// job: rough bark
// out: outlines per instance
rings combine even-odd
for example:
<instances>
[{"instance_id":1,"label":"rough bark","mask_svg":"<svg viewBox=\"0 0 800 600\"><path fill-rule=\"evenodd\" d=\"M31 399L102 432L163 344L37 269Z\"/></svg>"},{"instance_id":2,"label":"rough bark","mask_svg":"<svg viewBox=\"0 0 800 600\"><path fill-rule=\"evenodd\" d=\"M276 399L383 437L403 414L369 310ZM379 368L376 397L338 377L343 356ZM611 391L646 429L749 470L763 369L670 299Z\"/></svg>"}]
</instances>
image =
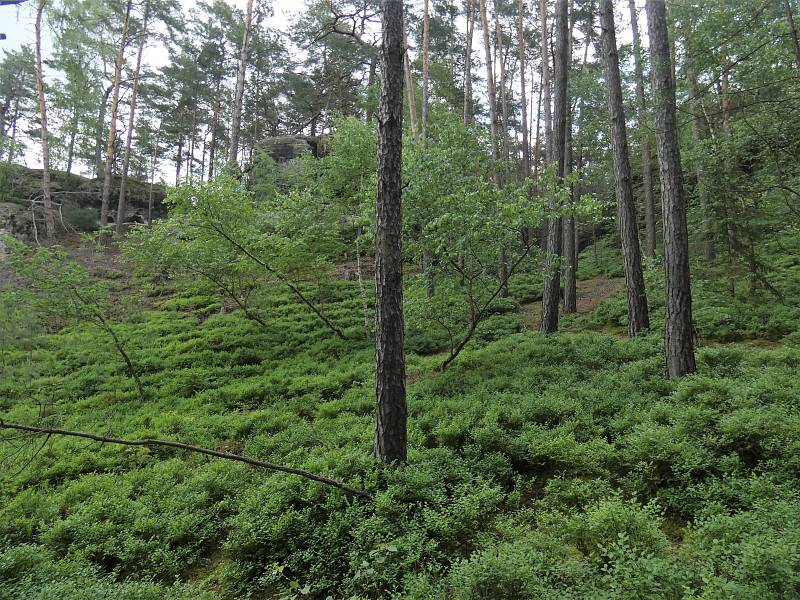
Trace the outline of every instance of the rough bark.
<instances>
[{"instance_id":1,"label":"rough bark","mask_svg":"<svg viewBox=\"0 0 800 600\"><path fill-rule=\"evenodd\" d=\"M554 161L557 165L557 176L563 179L565 171L564 150L567 118L568 50L568 19L567 0L557 0L555 12L555 30L556 38L554 62L554 115L552 148ZM562 223L560 218L548 220L547 251L547 273L544 285L540 329L541 333L555 333L558 329L558 315L560 295L560 267L558 259L561 253L562 237ZM549 200L551 209L557 208L555 198Z\"/></svg>"},{"instance_id":2,"label":"rough bark","mask_svg":"<svg viewBox=\"0 0 800 600\"><path fill-rule=\"evenodd\" d=\"M126 142L124 152L117 211L115 224L116 234L123 233L125 214L127 209L126 204L127 184L130 162L132 141L135 122L135 117L143 52L147 35L148 17L147 11L144 16L140 34L134 76L128 119L128 126L126 134Z\"/></svg>"},{"instance_id":3,"label":"rough bark","mask_svg":"<svg viewBox=\"0 0 800 600\"><path fill-rule=\"evenodd\" d=\"M42 176L42 197L45 221L45 229L47 237L53 237L55 233L55 221L52 206L50 175L47 112L42 62L41 41L42 18L46 0L38 0L36 7L35 36L35 54L36 84L41 124L41 142L43 171Z\"/></svg>"},{"instance_id":4,"label":"rough bark","mask_svg":"<svg viewBox=\"0 0 800 600\"><path fill-rule=\"evenodd\" d=\"M105 228L108 224L109 204L112 188L112 171L114 155L114 149L117 133L117 119L121 78L125 47L127 43L130 14L132 7L132 0L128 0L123 23L123 28L115 63L115 73L112 91L111 112L104 170L104 179L101 202L100 226Z\"/></svg>"},{"instance_id":5,"label":"rough bark","mask_svg":"<svg viewBox=\"0 0 800 600\"><path fill-rule=\"evenodd\" d=\"M645 99L643 65L641 49L641 40L639 32L637 11L635 0L629 0L631 27L633 40L634 68L636 87L637 124L641 137L640 151L643 182L643 200L645 220L646 240L645 247L646 255L652 258L656 257L656 216L655 201L653 191L651 155L649 125L649 117Z\"/></svg>"},{"instance_id":6,"label":"rough bark","mask_svg":"<svg viewBox=\"0 0 800 600\"><path fill-rule=\"evenodd\" d=\"M231 129L231 135L228 159L230 163L236 163L238 157L240 132L241 126L241 116L246 70L249 51L249 44L252 22L253 4L253 0L247 0L243 35L238 68L233 109ZM191 171L191 164L188 170Z\"/></svg>"},{"instance_id":7,"label":"rough bark","mask_svg":"<svg viewBox=\"0 0 800 600\"><path fill-rule=\"evenodd\" d=\"M473 0L466 0L466 13L467 23L464 65L464 104L463 115L464 125L472 123L472 74L471 70L472 64L472 44L474 31L475 15Z\"/></svg>"},{"instance_id":8,"label":"rough bark","mask_svg":"<svg viewBox=\"0 0 800 600\"><path fill-rule=\"evenodd\" d=\"M686 206L678 138L675 97L666 20L665 0L647 0L648 28L649 34L656 137L660 172L664 242L665 282L666 301L665 336L666 371L669 377L678 377L695 371L695 366L686 212Z\"/></svg>"},{"instance_id":9,"label":"rough bark","mask_svg":"<svg viewBox=\"0 0 800 600\"><path fill-rule=\"evenodd\" d=\"M621 239L627 295L628 317L628 336L633 337L649 328L649 317L639 243L635 204L632 188L631 175L619 65L612 0L600 0L601 42L606 78L610 129L614 167L618 223Z\"/></svg>"},{"instance_id":10,"label":"rough bark","mask_svg":"<svg viewBox=\"0 0 800 600\"><path fill-rule=\"evenodd\" d=\"M403 271L401 237L401 190L403 95L403 56L405 51L403 17L403 6L401 0L383 0L383 28L381 54L381 88L378 121L378 155L376 211L376 424L374 443L374 455L383 462L405 462L407 455L407 415L405 385L403 290Z\"/></svg>"}]
</instances>

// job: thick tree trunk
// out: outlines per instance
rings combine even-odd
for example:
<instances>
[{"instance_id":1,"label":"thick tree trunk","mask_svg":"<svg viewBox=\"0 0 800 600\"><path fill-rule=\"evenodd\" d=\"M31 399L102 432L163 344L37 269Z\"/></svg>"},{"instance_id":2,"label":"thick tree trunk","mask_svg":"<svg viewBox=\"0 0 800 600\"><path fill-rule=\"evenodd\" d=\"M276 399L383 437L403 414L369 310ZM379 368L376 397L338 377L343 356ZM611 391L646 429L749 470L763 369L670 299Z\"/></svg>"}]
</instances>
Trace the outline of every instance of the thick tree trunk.
<instances>
[{"instance_id":1,"label":"thick tree trunk","mask_svg":"<svg viewBox=\"0 0 800 600\"><path fill-rule=\"evenodd\" d=\"M518 0L517 9L517 22L518 50L520 77L521 99L520 97L521 113L522 145L522 163L520 171L522 178L524 179L530 176L530 152L528 132L528 117L527 102L526 79L526 66L524 30L524 15L525 7L524 0Z\"/></svg>"},{"instance_id":2,"label":"thick tree trunk","mask_svg":"<svg viewBox=\"0 0 800 600\"><path fill-rule=\"evenodd\" d=\"M464 97L463 120L465 125L472 123L472 73L471 69L472 65L472 47L475 19L475 12L473 0L466 0L466 13L467 23L464 65Z\"/></svg>"},{"instance_id":3,"label":"thick tree trunk","mask_svg":"<svg viewBox=\"0 0 800 600\"><path fill-rule=\"evenodd\" d=\"M640 151L643 180L643 200L645 220L646 240L645 249L647 257L656 258L656 213L653 189L650 141L650 135L648 131L649 117L645 100L643 66L641 51L641 40L639 32L637 11L635 0L629 0L629 5L634 55L634 68L636 83L637 124L641 137Z\"/></svg>"},{"instance_id":4,"label":"thick tree trunk","mask_svg":"<svg viewBox=\"0 0 800 600\"><path fill-rule=\"evenodd\" d=\"M117 118L122 68L124 57L124 51L127 44L127 40L132 0L128 0L123 23L123 28L115 64L115 75L112 90L111 114L104 170L104 179L101 202L100 226L105 228L108 224L109 206L113 180L112 171L114 156L114 149L117 132Z\"/></svg>"},{"instance_id":5,"label":"thick tree trunk","mask_svg":"<svg viewBox=\"0 0 800 600\"><path fill-rule=\"evenodd\" d=\"M607 88L610 132L612 145L617 205L618 224L622 242L623 259L627 293L628 315L628 336L633 337L650 328L646 294L641 261L635 205L632 189L631 176L619 65L616 41L613 5L611 0L600 0L601 44L604 62Z\"/></svg>"},{"instance_id":6,"label":"thick tree trunk","mask_svg":"<svg viewBox=\"0 0 800 600\"><path fill-rule=\"evenodd\" d=\"M134 79L131 97L128 119L128 124L121 177L116 220L115 222L117 235L123 233L124 221L127 208L126 205L127 183L130 161L133 132L135 124L135 116L139 87L139 79L140 75L143 51L145 45L148 22L148 15L146 11L143 20L142 31L140 32L136 63L134 73Z\"/></svg>"},{"instance_id":7,"label":"thick tree trunk","mask_svg":"<svg viewBox=\"0 0 800 600\"><path fill-rule=\"evenodd\" d=\"M405 385L403 292L403 269L401 239L401 190L403 94L403 56L405 51L402 1L397 0L383 0L383 41L381 49L381 89L378 122L378 151L376 217L376 427L374 443L374 455L383 462L405 462L407 455L407 415Z\"/></svg>"},{"instance_id":8,"label":"thick tree trunk","mask_svg":"<svg viewBox=\"0 0 800 600\"><path fill-rule=\"evenodd\" d=\"M46 0L38 0L36 8L35 35L35 53L36 85L38 97L41 126L42 172L42 189L46 236L52 238L55 234L55 221L52 206L50 175L47 113L44 82L44 77L42 65L41 40L42 18Z\"/></svg>"},{"instance_id":9,"label":"thick tree trunk","mask_svg":"<svg viewBox=\"0 0 800 600\"><path fill-rule=\"evenodd\" d=\"M241 122L242 103L243 99L246 69L249 52L249 44L252 22L253 4L253 0L247 0L243 36L238 69L232 117L230 146L228 159L230 163L236 163L238 157ZM191 170L191 164L188 169Z\"/></svg>"},{"instance_id":10,"label":"thick tree trunk","mask_svg":"<svg viewBox=\"0 0 800 600\"><path fill-rule=\"evenodd\" d=\"M424 0L423 25L422 71L422 123L421 136L424 144L427 134L429 119L429 45L430 41L429 24L429 0Z\"/></svg>"},{"instance_id":11,"label":"thick tree trunk","mask_svg":"<svg viewBox=\"0 0 800 600\"><path fill-rule=\"evenodd\" d=\"M695 372L695 366L686 212L686 206L679 148L675 98L667 30L665 0L647 0L648 28L649 34L656 137L660 172L664 239L665 283L666 300L665 343L667 374L672 378Z\"/></svg>"},{"instance_id":12,"label":"thick tree trunk","mask_svg":"<svg viewBox=\"0 0 800 600\"><path fill-rule=\"evenodd\" d=\"M568 75L568 19L567 0L556 0L555 27L556 38L554 64L554 115L552 149L554 161L557 165L557 173L559 178L563 179L565 172L565 145L568 99L567 95ZM558 329L558 315L560 295L560 267L558 260L561 253L562 237L562 225L561 218L548 220L547 251L547 271L543 292L540 331L544 333L555 333ZM549 200L551 209L557 208L555 197Z\"/></svg>"}]
</instances>

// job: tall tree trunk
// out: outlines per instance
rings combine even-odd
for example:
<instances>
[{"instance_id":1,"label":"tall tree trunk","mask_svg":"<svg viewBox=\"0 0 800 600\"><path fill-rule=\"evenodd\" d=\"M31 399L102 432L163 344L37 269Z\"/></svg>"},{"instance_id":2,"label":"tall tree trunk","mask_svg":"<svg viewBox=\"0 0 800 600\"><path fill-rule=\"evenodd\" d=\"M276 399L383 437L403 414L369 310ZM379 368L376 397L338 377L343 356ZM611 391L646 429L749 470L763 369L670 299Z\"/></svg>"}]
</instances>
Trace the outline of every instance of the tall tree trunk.
<instances>
[{"instance_id":1,"label":"tall tree trunk","mask_svg":"<svg viewBox=\"0 0 800 600\"><path fill-rule=\"evenodd\" d=\"M562 254L564 259L563 270L563 307L564 313L577 313L577 291L575 266L576 260L576 241L575 220L573 210L574 198L574 186L570 184L568 201L569 207L569 214L562 218ZM572 102L568 95L567 100L564 157L564 177L571 175L573 158L572 147ZM570 24L568 33L567 68L571 70L572 64L573 38L573 32L575 20L574 2L570 0L569 6L570 16Z\"/></svg>"},{"instance_id":2,"label":"tall tree trunk","mask_svg":"<svg viewBox=\"0 0 800 600\"><path fill-rule=\"evenodd\" d=\"M135 124L135 114L139 89L139 82L143 51L146 39L148 20L147 8L143 18L142 31L140 32L136 63L134 73L134 79L131 97L126 138L120 184L116 222L116 233L119 234L123 233L124 221L127 208L126 205L127 183L130 161L133 132Z\"/></svg>"},{"instance_id":3,"label":"tall tree trunk","mask_svg":"<svg viewBox=\"0 0 800 600\"><path fill-rule=\"evenodd\" d=\"M541 141L541 116L542 106L543 84L542 72L540 69L540 78L539 87L537 95L537 105L535 137L533 160L534 168L534 175L538 176L542 160Z\"/></svg>"},{"instance_id":4,"label":"tall tree trunk","mask_svg":"<svg viewBox=\"0 0 800 600\"><path fill-rule=\"evenodd\" d=\"M510 155L509 148L509 138L508 131L509 127L508 104L509 104L507 94L508 86L506 68L506 57L503 42L503 33L500 25L499 12L497 4L497 0L495 0L495 15L496 45L495 54L498 59L500 75L500 90L501 112L503 120L499 133L501 137L500 141L503 159L507 161Z\"/></svg>"},{"instance_id":5,"label":"tall tree trunk","mask_svg":"<svg viewBox=\"0 0 800 600\"><path fill-rule=\"evenodd\" d=\"M712 217L704 171L702 161L698 159L695 166L696 182L696 189L700 202L703 221L703 239L704 257L707 262L712 262L715 258L715 249L712 222ZM686 77L688 81L688 92L691 109L693 114L691 127L694 143L699 145L705 140L705 134L701 123L702 105L702 99L698 91L697 75L695 71L691 52L687 46L685 64Z\"/></svg>"},{"instance_id":6,"label":"tall tree trunk","mask_svg":"<svg viewBox=\"0 0 800 600\"><path fill-rule=\"evenodd\" d=\"M154 142L153 152L151 160L150 178L148 196L147 226L152 227L153 196L153 191L158 145Z\"/></svg>"},{"instance_id":7,"label":"tall tree trunk","mask_svg":"<svg viewBox=\"0 0 800 600\"><path fill-rule=\"evenodd\" d=\"M490 27L487 14L486 0L479 0L479 7L481 18L486 63L489 110L492 160L496 163L499 157L498 149L497 126L496 93L490 37ZM495 183L499 186L500 181L499 177L499 173L495 165L494 172Z\"/></svg>"},{"instance_id":8,"label":"tall tree trunk","mask_svg":"<svg viewBox=\"0 0 800 600\"><path fill-rule=\"evenodd\" d=\"M550 58L547 5L547 0L541 0L539 5L541 24L541 39L542 83L544 110L544 120L545 164L549 166L553 161L553 133L552 129L553 125L552 116L552 102L550 82Z\"/></svg>"},{"instance_id":9,"label":"tall tree trunk","mask_svg":"<svg viewBox=\"0 0 800 600\"><path fill-rule=\"evenodd\" d=\"M374 455L383 462L406 462L407 448L404 340L403 292L403 270L401 240L402 150L404 25L403 20L403 3L397 0L383 0L382 68L380 104L378 119L378 150L376 216L376 426L374 444Z\"/></svg>"},{"instance_id":10,"label":"tall tree trunk","mask_svg":"<svg viewBox=\"0 0 800 600\"><path fill-rule=\"evenodd\" d=\"M550 55L548 25L547 0L540 0L539 6L541 26L541 82L543 98L544 118L544 168L549 167L553 160L552 103L550 81ZM548 219L542 225L540 240L540 248L546 252L549 227Z\"/></svg>"},{"instance_id":11,"label":"tall tree trunk","mask_svg":"<svg viewBox=\"0 0 800 600\"><path fill-rule=\"evenodd\" d=\"M17 125L20 113L19 108L19 99L18 96L15 100L15 107L13 117L11 124L11 137L7 159L8 162L13 162L16 151L16 143Z\"/></svg>"},{"instance_id":12,"label":"tall tree trunk","mask_svg":"<svg viewBox=\"0 0 800 600\"><path fill-rule=\"evenodd\" d=\"M430 41L429 24L429 0L424 0L423 25L422 71L422 121L421 136L424 144L426 139L429 119L429 45Z\"/></svg>"},{"instance_id":13,"label":"tall tree trunk","mask_svg":"<svg viewBox=\"0 0 800 600\"><path fill-rule=\"evenodd\" d=\"M571 184L569 198L571 210L569 215L563 218L563 245L564 267L564 291L563 295L564 313L570 314L577 312L577 289L576 278L577 256L576 223L572 208L575 198L575 190ZM572 117L568 107L567 122L565 130L564 169L565 177L571 175L573 158L572 149Z\"/></svg>"},{"instance_id":14,"label":"tall tree trunk","mask_svg":"<svg viewBox=\"0 0 800 600\"><path fill-rule=\"evenodd\" d=\"M219 118L222 75L217 77L213 112L212 117L211 138L209 152L208 179L212 181L214 174L215 168L217 141L217 133L219 125Z\"/></svg>"},{"instance_id":15,"label":"tall tree trunk","mask_svg":"<svg viewBox=\"0 0 800 600\"><path fill-rule=\"evenodd\" d=\"M463 120L465 125L472 123L472 73L471 69L472 65L472 47L475 19L475 12L473 0L466 0L466 11L467 25L464 64L464 97Z\"/></svg>"},{"instance_id":16,"label":"tall tree trunk","mask_svg":"<svg viewBox=\"0 0 800 600\"><path fill-rule=\"evenodd\" d=\"M48 127L43 68L42 67L41 36L42 18L46 0L38 0L36 8L35 35L35 55L36 85L38 97L41 126L41 141L43 170L42 175L42 189L46 236L52 238L55 234L55 223L52 206L50 176Z\"/></svg>"},{"instance_id":17,"label":"tall tree trunk","mask_svg":"<svg viewBox=\"0 0 800 600\"><path fill-rule=\"evenodd\" d=\"M112 90L111 114L104 170L104 180L101 201L100 228L108 226L109 204L113 180L112 171L114 156L114 149L117 133L117 118L122 69L125 49L127 42L132 0L127 0L122 32L115 64L115 75Z\"/></svg>"},{"instance_id":18,"label":"tall tree trunk","mask_svg":"<svg viewBox=\"0 0 800 600\"><path fill-rule=\"evenodd\" d=\"M67 160L66 171L67 175L71 175L74 159L74 155L75 143L77 135L78 119L78 112L76 107L73 112L70 128L70 133L67 154Z\"/></svg>"},{"instance_id":19,"label":"tall tree trunk","mask_svg":"<svg viewBox=\"0 0 800 600\"><path fill-rule=\"evenodd\" d=\"M114 86L112 84L105 89L101 105L100 105L95 135L95 149L94 172L94 177L99 177L104 168L104 164L102 156L103 152L103 137L108 101Z\"/></svg>"},{"instance_id":20,"label":"tall tree trunk","mask_svg":"<svg viewBox=\"0 0 800 600\"><path fill-rule=\"evenodd\" d=\"M656 254L656 211L653 190L649 125L649 120L644 91L644 80L641 47L641 40L639 32L637 11L635 0L629 0L629 5L634 55L634 68L636 83L637 124L641 138L640 150L643 179L643 199L645 220L646 238L645 252L648 257L655 258Z\"/></svg>"},{"instance_id":21,"label":"tall tree trunk","mask_svg":"<svg viewBox=\"0 0 800 600\"><path fill-rule=\"evenodd\" d=\"M633 337L650 328L646 294L641 261L635 205L632 187L626 128L614 20L613 5L611 0L600 0L601 42L607 87L609 119L613 156L619 230L621 237L628 306L628 336Z\"/></svg>"},{"instance_id":22,"label":"tall tree trunk","mask_svg":"<svg viewBox=\"0 0 800 600\"><path fill-rule=\"evenodd\" d=\"M366 112L366 121L368 124L372 122L374 115L372 91L376 76L376 58L373 56L370 61L367 85L369 91Z\"/></svg>"},{"instance_id":23,"label":"tall tree trunk","mask_svg":"<svg viewBox=\"0 0 800 600\"><path fill-rule=\"evenodd\" d=\"M524 27L524 15L525 7L524 0L518 0L517 9L517 27L521 96L520 100L521 108L522 150L522 167L520 171L523 179L530 177L530 152L528 132L528 117L526 87L526 70Z\"/></svg>"},{"instance_id":24,"label":"tall tree trunk","mask_svg":"<svg viewBox=\"0 0 800 600\"><path fill-rule=\"evenodd\" d=\"M723 188L723 204L725 212L725 221L728 244L728 255L731 268L735 260L735 256L738 245L738 237L736 231L737 220L736 213L736 208L729 189ZM730 140L731 134L732 112L730 94L729 72L726 70L722 75L722 81L720 86L722 121L722 130L726 140ZM724 164L726 186L732 181L734 176L734 168L729 152L725 152ZM735 296L735 286L733 272L730 277L731 285L731 294Z\"/></svg>"},{"instance_id":25,"label":"tall tree trunk","mask_svg":"<svg viewBox=\"0 0 800 600\"><path fill-rule=\"evenodd\" d=\"M556 38L554 64L554 121L552 147L554 161L557 165L558 178L563 179L565 172L565 145L568 99L567 95L568 75L568 19L567 0L556 0L555 27ZM541 333L552 333L558 331L558 316L560 293L560 266L557 261L561 253L562 233L562 223L560 217L548 220L547 251L547 273L544 285L540 329ZM552 209L557 208L556 199L552 197L549 202Z\"/></svg>"},{"instance_id":26,"label":"tall tree trunk","mask_svg":"<svg viewBox=\"0 0 800 600\"><path fill-rule=\"evenodd\" d=\"M784 6L786 14L787 22L789 26L791 36L793 43L795 54L795 59L797 64L797 68L800 69L800 40L794 18L790 2L790 0L784 0Z\"/></svg>"},{"instance_id":27,"label":"tall tree trunk","mask_svg":"<svg viewBox=\"0 0 800 600\"><path fill-rule=\"evenodd\" d=\"M231 129L231 138L228 158L230 163L236 163L238 155L241 124L241 116L246 70L249 53L249 43L252 23L253 5L253 0L247 0L243 36L238 69L233 109Z\"/></svg>"},{"instance_id":28,"label":"tall tree trunk","mask_svg":"<svg viewBox=\"0 0 800 600\"><path fill-rule=\"evenodd\" d=\"M181 177L181 170L183 158L183 144L184 142L183 137L179 137L178 146L176 156L175 184L176 187L181 184L180 175Z\"/></svg>"},{"instance_id":29,"label":"tall tree trunk","mask_svg":"<svg viewBox=\"0 0 800 600\"><path fill-rule=\"evenodd\" d=\"M672 378L695 372L695 366L686 210L686 206L679 148L675 98L667 30L665 0L647 0L648 28L652 66L652 88L655 112L655 125L661 185L663 229L664 233L665 289L666 296L665 345L667 374Z\"/></svg>"},{"instance_id":30,"label":"tall tree trunk","mask_svg":"<svg viewBox=\"0 0 800 600\"><path fill-rule=\"evenodd\" d=\"M9 94L0 108L0 160L3 156L5 147L4 141L6 136L6 119L11 107L11 98Z\"/></svg>"},{"instance_id":31,"label":"tall tree trunk","mask_svg":"<svg viewBox=\"0 0 800 600\"><path fill-rule=\"evenodd\" d=\"M412 136L414 139L418 139L418 126L416 108L416 101L410 60L408 52L409 48L408 46L406 33L404 28L403 34L404 54L404 67L405 81L407 92L407 97L409 108L409 113Z\"/></svg>"}]
</instances>

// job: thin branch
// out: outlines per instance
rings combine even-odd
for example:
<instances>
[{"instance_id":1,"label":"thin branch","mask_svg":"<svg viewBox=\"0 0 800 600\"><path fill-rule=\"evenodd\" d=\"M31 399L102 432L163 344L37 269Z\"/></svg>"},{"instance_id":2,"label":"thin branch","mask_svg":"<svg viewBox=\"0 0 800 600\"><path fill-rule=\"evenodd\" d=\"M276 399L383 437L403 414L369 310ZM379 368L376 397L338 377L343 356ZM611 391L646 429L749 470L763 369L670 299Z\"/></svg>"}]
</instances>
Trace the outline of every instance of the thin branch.
<instances>
[{"instance_id":1,"label":"thin branch","mask_svg":"<svg viewBox=\"0 0 800 600\"><path fill-rule=\"evenodd\" d=\"M31 426L22 424L5 422L0 419L0 429L7 429L25 431L38 434L67 436L93 440L99 442L131 446L160 447L169 447L198 453L219 458L241 462L254 466L295 475L337 488L349 494L371 499L371 495L366 491L350 487L340 482L303 470L287 466L259 460L236 454L214 450L184 443L169 440L149 439L142 439L134 440L111 437L84 432Z\"/></svg>"}]
</instances>

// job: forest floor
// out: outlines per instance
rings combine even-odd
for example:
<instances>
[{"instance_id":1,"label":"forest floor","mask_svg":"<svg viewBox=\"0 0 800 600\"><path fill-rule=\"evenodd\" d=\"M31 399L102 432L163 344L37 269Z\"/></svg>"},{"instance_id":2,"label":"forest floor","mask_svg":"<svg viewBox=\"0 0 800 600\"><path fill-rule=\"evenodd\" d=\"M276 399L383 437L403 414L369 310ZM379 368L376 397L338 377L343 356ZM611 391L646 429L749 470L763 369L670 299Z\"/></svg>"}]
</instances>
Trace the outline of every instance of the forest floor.
<instances>
[{"instance_id":1,"label":"forest floor","mask_svg":"<svg viewBox=\"0 0 800 600\"><path fill-rule=\"evenodd\" d=\"M621 277L607 277L601 276L577 281L577 314L585 314L594 311L601 302L616 294L625 288L625 280ZM523 304L522 309L525 315L525 321L529 329L535 331L539 328L541 309L541 300L529 303Z\"/></svg>"},{"instance_id":2,"label":"forest floor","mask_svg":"<svg viewBox=\"0 0 800 600\"><path fill-rule=\"evenodd\" d=\"M184 452L77 443L73 439L0 435L0 483L0 598L81 600L112 597L119 600L228 600L250 598L334 597L473 600L487 598L590 598L659 600L684 597L795 598L800 585L800 462L800 379L800 304L777 304L765 291L755 297L729 297L727 265L695 266L693 283L695 318L700 339L697 375L678 380L662 376L663 285L658 268L646 271L653 330L632 340L623 336L627 310L618 248L610 241L588 251L578 276L578 316L563 318L559 336L524 331L537 325L541 291L539 273L522 273L512 282L510 301L500 302L456 361L444 373L437 370L448 342L445 333L419 319L406 321L409 463L403 469L381 469L371 459L374 430L374 349L364 336L359 287L351 280L355 265L344 265L328 289L327 309L352 337L339 340L283 286L266 287L260 306L268 317L265 327L228 308L212 288L152 276L144 280L115 248L97 248L71 238L61 242L64 252L108 286L119 319L113 323L139 373L146 398L143 402L108 336L84 320L59 328L24 310L26 295L0 297L0 385L0 416L9 422L41 424L135 439L168 439L307 469L368 491L375 499L364 503L311 481ZM786 236L769 256L775 281L788 299L800 298L800 239ZM372 278L371 265L364 260L363 276Z\"/></svg>"}]
</instances>

